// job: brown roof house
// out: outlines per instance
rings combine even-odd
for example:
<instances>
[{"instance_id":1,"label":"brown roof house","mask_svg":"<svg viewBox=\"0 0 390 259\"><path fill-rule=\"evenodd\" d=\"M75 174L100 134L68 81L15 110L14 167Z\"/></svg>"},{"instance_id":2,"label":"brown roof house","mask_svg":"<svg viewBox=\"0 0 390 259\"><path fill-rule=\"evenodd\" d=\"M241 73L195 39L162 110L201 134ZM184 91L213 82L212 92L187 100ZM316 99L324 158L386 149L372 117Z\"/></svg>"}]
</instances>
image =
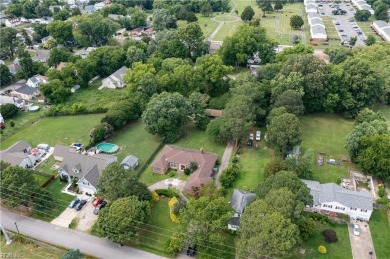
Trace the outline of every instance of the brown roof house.
<instances>
[{"instance_id":1,"label":"brown roof house","mask_svg":"<svg viewBox=\"0 0 390 259\"><path fill-rule=\"evenodd\" d=\"M196 162L198 168L190 175L183 190L189 194L194 194L194 188L198 188L206 184L212 180L213 169L217 160L217 154L204 152L203 150L196 150L177 147L176 146L166 145L164 148L153 162L152 165L152 171L155 173L164 174L170 169L174 169L178 171L184 171L188 167L191 162Z\"/></svg>"}]
</instances>

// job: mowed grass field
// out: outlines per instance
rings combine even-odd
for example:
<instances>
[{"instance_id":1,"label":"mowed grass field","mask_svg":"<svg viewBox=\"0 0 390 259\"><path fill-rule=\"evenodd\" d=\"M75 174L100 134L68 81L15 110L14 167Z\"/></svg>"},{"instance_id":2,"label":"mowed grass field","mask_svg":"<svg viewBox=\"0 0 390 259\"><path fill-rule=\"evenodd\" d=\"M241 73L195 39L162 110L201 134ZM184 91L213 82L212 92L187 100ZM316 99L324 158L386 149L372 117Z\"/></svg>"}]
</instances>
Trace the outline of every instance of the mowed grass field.
<instances>
[{"instance_id":1,"label":"mowed grass field","mask_svg":"<svg viewBox=\"0 0 390 259\"><path fill-rule=\"evenodd\" d=\"M203 34L206 39L212 34L217 27L218 25L219 24L210 18L214 16L209 17L205 17L200 14L197 14L198 21L197 21L202 30ZM184 27L188 24L187 21L178 20L177 23L178 28Z\"/></svg>"},{"instance_id":2,"label":"mowed grass field","mask_svg":"<svg viewBox=\"0 0 390 259\"><path fill-rule=\"evenodd\" d=\"M314 156L312 170L313 168L313 179L322 182L320 183L335 182L341 177L346 177L349 175L348 170L353 167L353 163L343 163L339 166L326 164L326 160L330 158L340 160L344 157L348 157L348 153L344 146L344 142L347 135L353 128L353 121L344 119L340 116L331 114L315 114L301 117L302 142L301 146L304 151L310 149L313 151ZM326 153L323 166L316 165L316 157L321 152Z\"/></svg>"},{"instance_id":3,"label":"mowed grass field","mask_svg":"<svg viewBox=\"0 0 390 259\"><path fill-rule=\"evenodd\" d=\"M102 114L95 114L91 115L70 116L56 117L49 117L40 119L37 123L32 124L31 126L25 127L11 136L2 141L1 149L5 149L20 140L24 140L31 144L33 148L40 143L46 143L52 146L58 144L69 145L74 142L80 142L84 144L88 144L90 139L89 134L90 130L95 126L99 124L100 120L103 116Z\"/></svg>"},{"instance_id":4,"label":"mowed grass field","mask_svg":"<svg viewBox=\"0 0 390 259\"><path fill-rule=\"evenodd\" d=\"M382 210L374 210L370 219L370 230L372 237L377 258L390 258L390 251L389 247L390 241L390 223L386 214L386 211Z\"/></svg>"},{"instance_id":5,"label":"mowed grass field","mask_svg":"<svg viewBox=\"0 0 390 259\"><path fill-rule=\"evenodd\" d=\"M346 224L340 225L332 225L328 223L324 224L316 222L315 234L308 239L304 241L302 245L298 247L306 250L304 255L299 254L299 252L291 258L318 258L341 259L352 259L352 255L350 242L349 238L348 227ZM322 234L322 231L326 229L332 229L336 231L339 240L335 243L326 243ZM327 254L320 254L318 251L318 246L323 245L327 248Z\"/></svg>"}]
</instances>

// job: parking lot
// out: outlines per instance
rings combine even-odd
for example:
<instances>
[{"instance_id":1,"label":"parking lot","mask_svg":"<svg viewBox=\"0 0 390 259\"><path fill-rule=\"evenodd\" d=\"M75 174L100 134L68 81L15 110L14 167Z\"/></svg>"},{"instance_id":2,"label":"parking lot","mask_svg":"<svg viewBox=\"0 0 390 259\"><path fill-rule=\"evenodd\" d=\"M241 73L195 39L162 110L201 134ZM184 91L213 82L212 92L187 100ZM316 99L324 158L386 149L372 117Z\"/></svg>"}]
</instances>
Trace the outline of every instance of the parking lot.
<instances>
[{"instance_id":1,"label":"parking lot","mask_svg":"<svg viewBox=\"0 0 390 259\"><path fill-rule=\"evenodd\" d=\"M354 18L355 10L353 6L347 3L333 4L335 3L323 3L319 5L318 10L321 16L327 16L332 18L333 22L341 41L340 43L344 42L344 45L349 46L349 41L351 37L357 37L357 41L355 45L357 46L361 45L365 45L364 40L367 38L359 27L355 22L351 22ZM334 15L332 12L339 9L347 12L343 15Z\"/></svg>"}]
</instances>

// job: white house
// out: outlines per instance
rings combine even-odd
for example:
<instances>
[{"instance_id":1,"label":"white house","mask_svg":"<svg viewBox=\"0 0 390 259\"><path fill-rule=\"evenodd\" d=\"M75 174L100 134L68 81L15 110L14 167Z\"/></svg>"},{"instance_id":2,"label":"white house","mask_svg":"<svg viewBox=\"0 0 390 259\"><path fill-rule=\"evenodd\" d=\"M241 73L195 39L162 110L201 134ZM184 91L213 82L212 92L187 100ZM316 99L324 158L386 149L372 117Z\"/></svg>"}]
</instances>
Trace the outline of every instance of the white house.
<instances>
[{"instance_id":1,"label":"white house","mask_svg":"<svg viewBox=\"0 0 390 259\"><path fill-rule=\"evenodd\" d=\"M366 10L370 12L372 16L375 12L372 8L366 1L362 0L352 0L351 3L359 10Z\"/></svg>"},{"instance_id":2,"label":"white house","mask_svg":"<svg viewBox=\"0 0 390 259\"><path fill-rule=\"evenodd\" d=\"M239 227L241 214L243 213L247 205L252 202L256 199L256 194L241 190L235 189L234 189L230 202L230 206L232 207L235 212L232 218L229 219L227 223L228 223L228 229L236 231Z\"/></svg>"},{"instance_id":3,"label":"white house","mask_svg":"<svg viewBox=\"0 0 390 259\"><path fill-rule=\"evenodd\" d=\"M313 3L310 3L306 5L305 8L306 13L312 13L310 12L314 13L317 13L317 8L318 8L317 4Z\"/></svg>"},{"instance_id":4,"label":"white house","mask_svg":"<svg viewBox=\"0 0 390 259\"><path fill-rule=\"evenodd\" d=\"M21 18L9 18L11 19L6 19L5 22L5 26L8 27L14 27L18 26L22 24L22 22Z\"/></svg>"},{"instance_id":5,"label":"white house","mask_svg":"<svg viewBox=\"0 0 390 259\"><path fill-rule=\"evenodd\" d=\"M302 180L308 187L313 198L313 204L312 209L317 212L335 217L339 213L348 215L353 219L361 219L369 221L373 208L373 199L369 192L365 192L351 191L333 183L321 184L316 181L306 180Z\"/></svg>"},{"instance_id":6,"label":"white house","mask_svg":"<svg viewBox=\"0 0 390 259\"><path fill-rule=\"evenodd\" d=\"M40 75L36 75L28 79L26 84L29 86L34 88L38 88L41 83L48 83L48 78L44 76Z\"/></svg>"},{"instance_id":7,"label":"white house","mask_svg":"<svg viewBox=\"0 0 390 259\"><path fill-rule=\"evenodd\" d=\"M373 22L372 27L385 41L390 42L390 24L387 23L381 20L378 20Z\"/></svg>"},{"instance_id":8,"label":"white house","mask_svg":"<svg viewBox=\"0 0 390 259\"><path fill-rule=\"evenodd\" d=\"M13 104L19 108L23 108L25 105L26 104L24 100L19 98L7 96L5 95L0 95L0 105L7 104Z\"/></svg>"},{"instance_id":9,"label":"white house","mask_svg":"<svg viewBox=\"0 0 390 259\"><path fill-rule=\"evenodd\" d=\"M62 158L62 162L60 167L59 174L62 179L65 179L70 182L73 178L77 178L77 183L80 191L84 193L93 194L97 191L98 180L104 168L109 164L118 160L116 156L101 154L96 154L92 156L80 154L73 151L68 147L57 145L55 149L55 157Z\"/></svg>"},{"instance_id":10,"label":"white house","mask_svg":"<svg viewBox=\"0 0 390 259\"><path fill-rule=\"evenodd\" d=\"M115 89L118 88L122 88L126 86L125 82L123 81L123 77L127 68L128 67L123 66L108 77L102 80L102 86L105 88Z\"/></svg>"},{"instance_id":11,"label":"white house","mask_svg":"<svg viewBox=\"0 0 390 259\"><path fill-rule=\"evenodd\" d=\"M327 34L325 28L325 26L320 24L317 24L310 26L310 30L311 38L317 40L327 40Z\"/></svg>"},{"instance_id":12,"label":"white house","mask_svg":"<svg viewBox=\"0 0 390 259\"><path fill-rule=\"evenodd\" d=\"M36 155L31 153L31 145L25 141L21 140L20 140L10 147L0 152L0 159L5 162L9 163L12 166L19 166L25 168L31 168L41 159Z\"/></svg>"}]
</instances>

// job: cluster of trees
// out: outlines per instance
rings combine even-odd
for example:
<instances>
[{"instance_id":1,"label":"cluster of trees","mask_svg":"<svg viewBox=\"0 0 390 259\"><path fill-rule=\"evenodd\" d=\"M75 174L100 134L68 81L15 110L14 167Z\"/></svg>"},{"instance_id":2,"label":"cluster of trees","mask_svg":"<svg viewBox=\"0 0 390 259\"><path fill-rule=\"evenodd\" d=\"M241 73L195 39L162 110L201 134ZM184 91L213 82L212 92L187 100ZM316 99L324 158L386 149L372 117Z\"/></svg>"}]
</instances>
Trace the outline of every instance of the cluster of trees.
<instances>
[{"instance_id":1,"label":"cluster of trees","mask_svg":"<svg viewBox=\"0 0 390 259\"><path fill-rule=\"evenodd\" d=\"M384 1L380 0L371 0L367 1L372 7L374 10L374 14L377 20L389 21L388 14L389 9L390 5L390 2L385 0Z\"/></svg>"},{"instance_id":2,"label":"cluster of trees","mask_svg":"<svg viewBox=\"0 0 390 259\"><path fill-rule=\"evenodd\" d=\"M108 165L103 171L98 183L98 191L97 196L107 199L110 203L99 214L97 225L97 232L101 235L108 238L113 241L121 243L126 241L133 240L137 237L140 227L150 219L150 208L151 194L146 185L139 182L136 174L132 171L125 170L119 163L115 162Z\"/></svg>"},{"instance_id":3,"label":"cluster of trees","mask_svg":"<svg viewBox=\"0 0 390 259\"><path fill-rule=\"evenodd\" d=\"M17 0L8 5L4 13L12 17L23 17L27 19L51 16L53 15L52 11L49 8L50 6L59 5L60 1L54 0L35 1L29 0L25 0L21 1ZM54 15L62 10L55 8Z\"/></svg>"},{"instance_id":4,"label":"cluster of trees","mask_svg":"<svg viewBox=\"0 0 390 259\"><path fill-rule=\"evenodd\" d=\"M251 258L272 257L285 257L289 255L295 246L312 235L315 227L313 220L305 216L303 212L305 205L311 205L313 201L308 188L297 176L290 172L286 171L281 171L265 179L265 181L257 186L256 191L258 199L249 205L245 210L240 219L240 227L238 231L240 237L237 245L240 256Z\"/></svg>"},{"instance_id":5,"label":"cluster of trees","mask_svg":"<svg viewBox=\"0 0 390 259\"><path fill-rule=\"evenodd\" d=\"M390 151L390 134L388 130L386 121L381 112L376 113L371 110L366 108L359 113L355 121L355 126L352 131L348 134L345 142L345 146L352 160L353 161L358 163L365 173L375 176L384 180L390 180L390 163L389 159Z\"/></svg>"}]
</instances>

